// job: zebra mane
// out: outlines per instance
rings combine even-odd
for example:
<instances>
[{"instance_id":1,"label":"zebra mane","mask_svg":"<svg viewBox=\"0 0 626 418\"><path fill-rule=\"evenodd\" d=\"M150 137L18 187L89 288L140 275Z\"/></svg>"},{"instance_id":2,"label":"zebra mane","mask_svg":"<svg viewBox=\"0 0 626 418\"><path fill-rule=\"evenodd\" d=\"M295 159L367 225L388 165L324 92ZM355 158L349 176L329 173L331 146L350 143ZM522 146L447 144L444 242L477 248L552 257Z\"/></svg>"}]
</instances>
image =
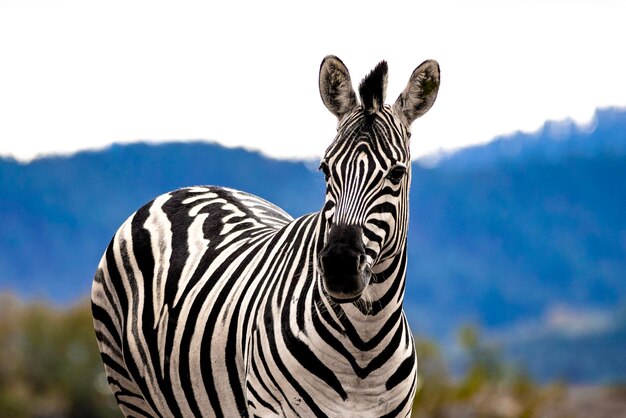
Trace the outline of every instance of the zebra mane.
<instances>
[{"instance_id":1,"label":"zebra mane","mask_svg":"<svg viewBox=\"0 0 626 418\"><path fill-rule=\"evenodd\" d=\"M388 70L387 61L381 61L361 82L359 86L359 93L365 114L374 115L384 103L386 93Z\"/></svg>"}]
</instances>

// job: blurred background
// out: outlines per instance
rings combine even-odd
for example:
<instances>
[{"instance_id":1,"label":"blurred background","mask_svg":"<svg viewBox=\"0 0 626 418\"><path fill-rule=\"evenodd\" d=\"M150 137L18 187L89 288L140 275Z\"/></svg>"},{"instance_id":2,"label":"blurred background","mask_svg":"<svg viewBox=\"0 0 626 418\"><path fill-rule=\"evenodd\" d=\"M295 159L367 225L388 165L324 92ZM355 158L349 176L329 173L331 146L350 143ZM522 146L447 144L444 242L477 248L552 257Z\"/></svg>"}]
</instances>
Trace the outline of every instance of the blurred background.
<instances>
[{"instance_id":1,"label":"blurred background","mask_svg":"<svg viewBox=\"0 0 626 418\"><path fill-rule=\"evenodd\" d=\"M626 60L620 48L625 35L621 21L626 9L620 2L503 1L385 2L320 2L296 7L287 3L211 5L204 2L97 2L69 0L7 0L0 3L0 245L0 417L120 417L109 391L93 335L88 297L95 268L115 229L136 209L159 194L189 185L214 184L242 189L272 201L296 217L322 207L325 181L317 169L321 155L333 138L336 121L322 105L317 88L318 65L326 54L337 54L350 69L354 85L382 58L391 65L387 102L395 100L414 68L427 57L439 60L443 72L440 95L432 110L414 124L411 148L413 156L408 275L405 308L418 342L420 386L415 405L416 417L626 417L626 81Z\"/></svg>"}]
</instances>

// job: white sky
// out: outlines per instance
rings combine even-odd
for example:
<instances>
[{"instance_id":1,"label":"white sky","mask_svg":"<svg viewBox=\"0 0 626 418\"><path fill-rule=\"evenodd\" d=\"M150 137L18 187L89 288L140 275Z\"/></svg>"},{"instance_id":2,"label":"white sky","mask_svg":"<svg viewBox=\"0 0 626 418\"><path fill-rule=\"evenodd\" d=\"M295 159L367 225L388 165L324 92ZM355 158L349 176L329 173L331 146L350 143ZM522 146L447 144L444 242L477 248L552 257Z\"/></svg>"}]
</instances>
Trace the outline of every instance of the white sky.
<instances>
[{"instance_id":1,"label":"white sky","mask_svg":"<svg viewBox=\"0 0 626 418\"><path fill-rule=\"evenodd\" d=\"M317 82L319 64L326 54L336 54L348 65L354 85L382 59L388 60L390 73L387 102L392 102L404 87L413 69L428 57L439 60L443 77L439 97L431 111L413 124L413 156L488 141L494 136L519 130L533 131L546 121L570 117L581 123L589 122L596 107L626 106L626 1L595 0L457 1L358 1L318 0L310 2L245 1L73 0L0 0L0 155L12 155L25 161L37 155L103 147L114 142L206 139L229 145L240 145L278 157L319 157L335 135L336 121L320 101Z\"/></svg>"}]
</instances>

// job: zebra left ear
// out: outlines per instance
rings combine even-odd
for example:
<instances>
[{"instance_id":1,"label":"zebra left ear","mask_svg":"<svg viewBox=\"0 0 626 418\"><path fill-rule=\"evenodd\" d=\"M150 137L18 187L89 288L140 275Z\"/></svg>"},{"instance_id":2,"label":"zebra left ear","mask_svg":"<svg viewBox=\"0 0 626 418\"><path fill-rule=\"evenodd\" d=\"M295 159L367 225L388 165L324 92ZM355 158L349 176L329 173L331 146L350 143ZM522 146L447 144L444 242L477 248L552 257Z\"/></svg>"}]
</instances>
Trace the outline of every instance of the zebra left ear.
<instances>
[{"instance_id":1,"label":"zebra left ear","mask_svg":"<svg viewBox=\"0 0 626 418\"><path fill-rule=\"evenodd\" d=\"M352 87L350 76L347 68L341 60L335 56L329 55L323 61L320 68L319 79L319 88L321 97L326 107L339 119L354 109L358 104L355 92Z\"/></svg>"},{"instance_id":2,"label":"zebra left ear","mask_svg":"<svg viewBox=\"0 0 626 418\"><path fill-rule=\"evenodd\" d=\"M398 98L393 107L398 116L400 116L409 127L414 120L426 113L434 103L437 96L440 83L440 72L438 63L433 60L427 60L414 70L406 87Z\"/></svg>"}]
</instances>

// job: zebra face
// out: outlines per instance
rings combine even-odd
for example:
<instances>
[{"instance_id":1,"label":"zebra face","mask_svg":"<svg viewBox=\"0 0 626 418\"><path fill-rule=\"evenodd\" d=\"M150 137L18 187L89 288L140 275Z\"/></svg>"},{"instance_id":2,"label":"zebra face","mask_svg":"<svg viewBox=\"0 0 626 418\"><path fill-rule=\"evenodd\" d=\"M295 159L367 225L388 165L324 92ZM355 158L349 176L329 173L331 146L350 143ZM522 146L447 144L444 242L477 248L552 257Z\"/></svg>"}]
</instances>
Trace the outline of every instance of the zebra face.
<instances>
[{"instance_id":1,"label":"zebra face","mask_svg":"<svg viewBox=\"0 0 626 418\"><path fill-rule=\"evenodd\" d=\"M370 282L373 272L380 272L385 263L404 250L408 223L408 195L410 183L410 160L409 143L411 123L430 109L437 95L439 83L439 67L435 61L426 61L415 69L407 86L393 106L385 105L384 100L387 81L387 64L383 60L359 85L360 103L352 87L348 70L338 58L329 55L322 63L320 71L320 91L324 104L338 119L338 133L325 154L320 166L326 178L326 201L322 211L324 236L318 264L326 293L336 302L352 302L360 298Z\"/></svg>"}]
</instances>

